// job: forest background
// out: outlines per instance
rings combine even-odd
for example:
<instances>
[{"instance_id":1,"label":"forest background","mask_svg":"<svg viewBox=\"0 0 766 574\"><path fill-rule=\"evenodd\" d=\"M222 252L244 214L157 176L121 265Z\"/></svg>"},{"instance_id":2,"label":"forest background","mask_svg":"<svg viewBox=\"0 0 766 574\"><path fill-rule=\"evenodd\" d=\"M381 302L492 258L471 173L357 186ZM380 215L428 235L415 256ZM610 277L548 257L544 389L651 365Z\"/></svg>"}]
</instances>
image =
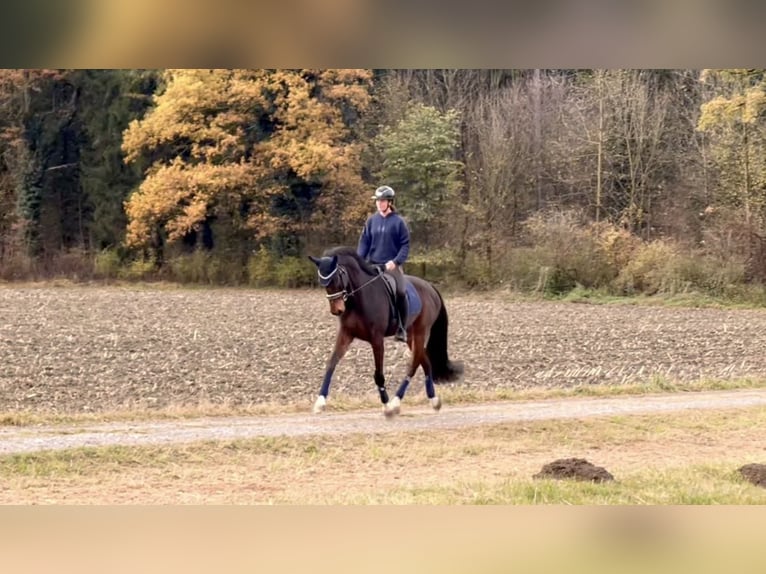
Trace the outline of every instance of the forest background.
<instances>
[{"instance_id":1,"label":"forest background","mask_svg":"<svg viewBox=\"0 0 766 574\"><path fill-rule=\"evenodd\" d=\"M472 69L94 70L0 69L0 280L25 281L64 277L74 280L164 280L198 284L297 287L315 285L315 269L305 256L339 244L355 245L365 218L375 209L371 196L377 185L390 184L413 235L408 272L456 288L506 289L549 296L588 292L625 295L691 292L766 305L766 76L764 70L576 69Z\"/></svg>"}]
</instances>

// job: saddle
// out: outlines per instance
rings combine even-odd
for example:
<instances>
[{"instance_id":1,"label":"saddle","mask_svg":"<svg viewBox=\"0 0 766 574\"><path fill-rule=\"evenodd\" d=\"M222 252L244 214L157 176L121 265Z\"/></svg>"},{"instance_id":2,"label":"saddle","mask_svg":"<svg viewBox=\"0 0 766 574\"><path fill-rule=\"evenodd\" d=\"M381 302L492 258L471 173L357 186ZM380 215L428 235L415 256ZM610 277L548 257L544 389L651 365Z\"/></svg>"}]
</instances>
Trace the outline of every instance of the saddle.
<instances>
[{"instance_id":1,"label":"saddle","mask_svg":"<svg viewBox=\"0 0 766 574\"><path fill-rule=\"evenodd\" d=\"M392 275L379 266L378 273L382 275L382 279L388 293L389 309L389 317L390 325L395 325L398 321L398 313L396 303L396 282ZM409 317L416 315L422 310L422 304L417 292L411 282L405 277L405 294L407 298L409 307ZM403 318L406 323L409 318Z\"/></svg>"},{"instance_id":2,"label":"saddle","mask_svg":"<svg viewBox=\"0 0 766 574\"><path fill-rule=\"evenodd\" d=\"M389 311L390 321L395 321L397 317L396 302L396 283L394 278L382 268L378 268L378 273L380 274L389 296L388 298L389 304Z\"/></svg>"}]
</instances>

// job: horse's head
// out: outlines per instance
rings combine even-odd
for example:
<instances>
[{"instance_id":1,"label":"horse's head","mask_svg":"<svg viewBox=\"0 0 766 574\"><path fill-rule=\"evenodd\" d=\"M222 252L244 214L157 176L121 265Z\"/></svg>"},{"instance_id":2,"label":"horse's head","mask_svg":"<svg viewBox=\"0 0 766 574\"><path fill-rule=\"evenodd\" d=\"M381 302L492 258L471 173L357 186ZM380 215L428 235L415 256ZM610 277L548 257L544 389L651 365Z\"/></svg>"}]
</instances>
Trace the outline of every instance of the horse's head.
<instances>
[{"instance_id":1,"label":"horse's head","mask_svg":"<svg viewBox=\"0 0 766 574\"><path fill-rule=\"evenodd\" d=\"M348 296L349 289L347 272L344 267L338 264L338 259L337 255L318 258L309 255L309 259L317 266L320 285L326 288L328 298L330 305L330 312L334 315L338 316L343 314L346 309L346 300Z\"/></svg>"}]
</instances>

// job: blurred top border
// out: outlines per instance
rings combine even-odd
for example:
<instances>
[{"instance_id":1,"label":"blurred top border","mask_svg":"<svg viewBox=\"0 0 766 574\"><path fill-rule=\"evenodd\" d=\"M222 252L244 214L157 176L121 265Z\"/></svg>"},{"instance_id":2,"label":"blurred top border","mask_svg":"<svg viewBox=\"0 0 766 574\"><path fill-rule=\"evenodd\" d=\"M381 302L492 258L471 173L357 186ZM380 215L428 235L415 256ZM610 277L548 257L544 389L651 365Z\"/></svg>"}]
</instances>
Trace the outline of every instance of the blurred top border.
<instances>
[{"instance_id":1,"label":"blurred top border","mask_svg":"<svg viewBox=\"0 0 766 574\"><path fill-rule=\"evenodd\" d=\"M628 67L648 68L758 66L764 40L759 27L766 13L766 4L740 0L552 0L451 3L433 1L307 0L258 1L218 0L214 3L173 0L72 0L68 3L28 0L12 2L3 19L3 67L89 68L244 67L375 67L379 68Z\"/></svg>"}]
</instances>

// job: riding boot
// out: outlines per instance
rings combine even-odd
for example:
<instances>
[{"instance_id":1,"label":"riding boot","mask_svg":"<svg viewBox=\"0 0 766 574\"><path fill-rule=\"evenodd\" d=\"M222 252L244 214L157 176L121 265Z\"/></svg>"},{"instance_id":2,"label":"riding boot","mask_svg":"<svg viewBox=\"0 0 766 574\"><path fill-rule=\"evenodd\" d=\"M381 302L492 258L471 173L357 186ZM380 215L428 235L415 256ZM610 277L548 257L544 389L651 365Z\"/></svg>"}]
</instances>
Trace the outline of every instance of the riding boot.
<instances>
[{"instance_id":1,"label":"riding boot","mask_svg":"<svg viewBox=\"0 0 766 574\"><path fill-rule=\"evenodd\" d=\"M407 334L406 325L409 315L409 308L406 294L401 294L397 293L397 309L399 318L398 329L395 337L396 341L407 342Z\"/></svg>"}]
</instances>

